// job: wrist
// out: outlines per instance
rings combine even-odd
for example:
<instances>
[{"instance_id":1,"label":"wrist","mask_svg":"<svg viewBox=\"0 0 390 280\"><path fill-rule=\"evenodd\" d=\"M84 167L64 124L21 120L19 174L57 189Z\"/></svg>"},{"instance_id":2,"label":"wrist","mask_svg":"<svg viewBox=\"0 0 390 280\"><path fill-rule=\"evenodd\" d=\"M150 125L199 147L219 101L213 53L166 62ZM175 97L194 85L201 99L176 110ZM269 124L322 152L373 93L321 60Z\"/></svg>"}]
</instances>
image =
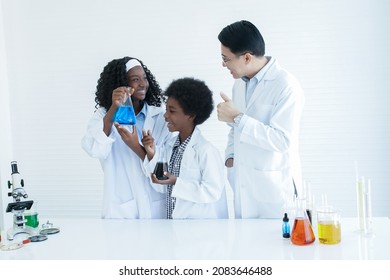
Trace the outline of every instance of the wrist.
<instances>
[{"instance_id":1,"label":"wrist","mask_svg":"<svg viewBox=\"0 0 390 280\"><path fill-rule=\"evenodd\" d=\"M235 126L239 126L239 125L244 114L240 112L241 113L239 113L233 117L233 123Z\"/></svg>"},{"instance_id":2,"label":"wrist","mask_svg":"<svg viewBox=\"0 0 390 280\"><path fill-rule=\"evenodd\" d=\"M154 158L155 152L149 151L146 149L144 150L146 150L146 154L148 158L149 162L150 161Z\"/></svg>"}]
</instances>

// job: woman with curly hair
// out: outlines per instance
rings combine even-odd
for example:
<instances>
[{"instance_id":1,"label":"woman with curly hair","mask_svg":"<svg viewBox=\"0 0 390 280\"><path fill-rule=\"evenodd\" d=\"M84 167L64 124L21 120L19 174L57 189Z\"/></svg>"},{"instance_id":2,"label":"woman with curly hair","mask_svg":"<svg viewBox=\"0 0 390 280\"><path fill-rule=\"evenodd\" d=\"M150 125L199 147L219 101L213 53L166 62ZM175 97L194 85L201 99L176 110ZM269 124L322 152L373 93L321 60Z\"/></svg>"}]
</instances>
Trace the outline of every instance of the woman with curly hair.
<instances>
[{"instance_id":1,"label":"woman with curly hair","mask_svg":"<svg viewBox=\"0 0 390 280\"><path fill-rule=\"evenodd\" d=\"M166 219L201 219L228 218L228 214L225 185L226 181L224 175L223 162L218 150L202 136L201 131L197 127L209 118L213 109L212 93L204 82L193 78L183 78L174 81L169 85L165 93L168 98L166 105L165 119L171 132L179 132L178 136L171 139L165 146L166 162L169 162L168 171L164 174L166 179L158 179L154 173L151 177L152 185L157 191L166 194ZM161 151L155 148L153 135L144 135L143 141L147 154L144 164L147 172L151 174Z\"/></svg>"},{"instance_id":2,"label":"woman with curly hair","mask_svg":"<svg viewBox=\"0 0 390 280\"><path fill-rule=\"evenodd\" d=\"M146 152L141 142L143 130L148 131L144 134L153 134L157 145L164 144L171 135L166 125L163 115L164 111L163 104L165 98L159 85L155 78L148 68L139 59L128 57L114 59L105 66L97 83L95 100L97 109L89 122L86 133L82 140L82 147L90 156L99 159L104 173L104 188L102 218L109 218L146 219L164 217L165 203L165 197L151 187L149 180L142 171L142 165ZM130 93L136 117L136 125L132 127L128 125L121 125L113 121L118 107L122 105L125 98Z\"/></svg>"}]
</instances>

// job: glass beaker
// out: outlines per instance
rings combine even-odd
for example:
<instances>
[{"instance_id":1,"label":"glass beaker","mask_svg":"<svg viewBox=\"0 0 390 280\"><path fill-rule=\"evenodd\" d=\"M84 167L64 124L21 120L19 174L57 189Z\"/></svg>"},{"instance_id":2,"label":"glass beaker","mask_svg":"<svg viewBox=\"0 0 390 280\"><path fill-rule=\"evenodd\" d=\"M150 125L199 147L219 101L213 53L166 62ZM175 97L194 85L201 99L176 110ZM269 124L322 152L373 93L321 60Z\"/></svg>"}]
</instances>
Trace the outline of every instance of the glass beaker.
<instances>
[{"instance_id":1,"label":"glass beaker","mask_svg":"<svg viewBox=\"0 0 390 280\"><path fill-rule=\"evenodd\" d=\"M38 215L38 213L34 212L26 212L24 215L25 220L25 225L28 226L35 228L37 228L39 224Z\"/></svg>"},{"instance_id":2,"label":"glass beaker","mask_svg":"<svg viewBox=\"0 0 390 280\"><path fill-rule=\"evenodd\" d=\"M168 171L168 166L167 161L165 157L165 148L163 144L159 149L159 157L153 173L155 174L158 180L166 180L169 178L163 174Z\"/></svg>"},{"instance_id":3,"label":"glass beaker","mask_svg":"<svg viewBox=\"0 0 390 280\"><path fill-rule=\"evenodd\" d=\"M24 212L25 225L33 228L37 228L39 225L38 213L37 206L38 202L36 201L34 201L34 202L30 209Z\"/></svg>"},{"instance_id":4,"label":"glass beaker","mask_svg":"<svg viewBox=\"0 0 390 280\"><path fill-rule=\"evenodd\" d=\"M330 206L328 206L317 210L318 235L319 241L322 244L338 244L341 240L341 234L340 217L339 213Z\"/></svg>"},{"instance_id":5,"label":"glass beaker","mask_svg":"<svg viewBox=\"0 0 390 280\"><path fill-rule=\"evenodd\" d=\"M313 243L315 240L315 236L309 219L306 210L305 199L297 199L296 202L295 218L291 234L291 242L296 245L305 245Z\"/></svg>"},{"instance_id":6,"label":"glass beaker","mask_svg":"<svg viewBox=\"0 0 390 280\"><path fill-rule=\"evenodd\" d=\"M117 108L117 109L114 116L113 121L118 123L120 124L131 125L135 125L136 123L136 119L134 109L131 98L131 94L126 93L125 99L123 104Z\"/></svg>"}]
</instances>

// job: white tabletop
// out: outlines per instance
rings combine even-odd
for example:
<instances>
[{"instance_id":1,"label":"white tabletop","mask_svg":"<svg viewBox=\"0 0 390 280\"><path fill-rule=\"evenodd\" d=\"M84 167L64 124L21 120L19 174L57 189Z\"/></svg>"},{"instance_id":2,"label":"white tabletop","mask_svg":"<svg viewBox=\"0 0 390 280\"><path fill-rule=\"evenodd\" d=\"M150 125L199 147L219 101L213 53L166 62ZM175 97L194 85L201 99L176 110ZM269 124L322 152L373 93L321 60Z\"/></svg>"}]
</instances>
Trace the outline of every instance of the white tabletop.
<instances>
[{"instance_id":1,"label":"white tabletop","mask_svg":"<svg viewBox=\"0 0 390 280\"><path fill-rule=\"evenodd\" d=\"M373 218L373 225L374 235L369 238L358 232L357 218L345 218L341 220L342 238L341 243L334 245L323 245L318 242L317 229L314 223L313 229L317 239L312 245L298 246L292 244L289 239L282 238L282 220L255 219L237 220L232 219L226 220L114 220L92 219L50 219L52 223L61 229L60 233L48 236L48 241L30 243L17 250L9 251L0 251L0 259L17 260L132 260L150 260L154 259L169 260L201 260L205 259L214 260L261 260L279 260L298 259L302 260L339 259L356 260L363 259L390 260L390 218Z\"/></svg>"}]
</instances>

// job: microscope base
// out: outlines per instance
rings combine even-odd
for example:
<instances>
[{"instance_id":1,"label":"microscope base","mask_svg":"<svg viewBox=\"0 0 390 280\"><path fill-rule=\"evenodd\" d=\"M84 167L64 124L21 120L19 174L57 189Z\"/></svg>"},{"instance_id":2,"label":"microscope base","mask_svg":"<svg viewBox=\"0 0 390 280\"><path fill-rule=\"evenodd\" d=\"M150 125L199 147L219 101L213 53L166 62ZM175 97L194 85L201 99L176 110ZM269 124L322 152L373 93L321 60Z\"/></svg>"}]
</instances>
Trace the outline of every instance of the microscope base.
<instances>
[{"instance_id":1,"label":"microscope base","mask_svg":"<svg viewBox=\"0 0 390 280\"><path fill-rule=\"evenodd\" d=\"M29 227L26 227L22 228L10 228L7 232L7 239L11 241L12 241L17 234L19 234L23 233L27 234L31 236L36 235L36 229Z\"/></svg>"}]
</instances>

